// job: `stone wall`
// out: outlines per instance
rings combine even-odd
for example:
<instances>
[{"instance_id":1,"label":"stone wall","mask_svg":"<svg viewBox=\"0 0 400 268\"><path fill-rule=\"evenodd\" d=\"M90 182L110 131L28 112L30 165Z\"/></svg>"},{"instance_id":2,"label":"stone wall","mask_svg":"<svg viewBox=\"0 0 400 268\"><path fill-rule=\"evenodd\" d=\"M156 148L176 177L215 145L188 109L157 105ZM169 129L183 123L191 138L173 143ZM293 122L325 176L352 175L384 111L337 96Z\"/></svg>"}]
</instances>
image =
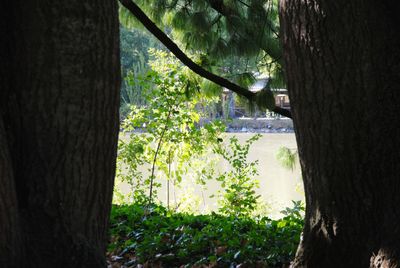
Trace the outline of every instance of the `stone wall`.
<instances>
[{"instance_id":1,"label":"stone wall","mask_svg":"<svg viewBox=\"0 0 400 268\"><path fill-rule=\"evenodd\" d=\"M232 119L225 122L227 126L227 132L248 132L271 133L290 133L294 132L292 120L288 119L276 119L256 118L258 119L250 118L235 118L237 119ZM201 120L200 125L206 122L210 120Z\"/></svg>"}]
</instances>

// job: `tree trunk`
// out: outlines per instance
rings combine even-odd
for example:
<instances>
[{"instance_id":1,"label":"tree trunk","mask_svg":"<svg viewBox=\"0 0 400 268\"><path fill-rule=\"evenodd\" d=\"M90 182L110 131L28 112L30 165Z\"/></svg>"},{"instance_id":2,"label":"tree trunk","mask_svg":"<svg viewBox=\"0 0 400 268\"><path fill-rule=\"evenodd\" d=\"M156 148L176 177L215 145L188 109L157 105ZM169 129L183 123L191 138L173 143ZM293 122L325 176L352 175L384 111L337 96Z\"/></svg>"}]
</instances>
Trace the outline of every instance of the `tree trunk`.
<instances>
[{"instance_id":1,"label":"tree trunk","mask_svg":"<svg viewBox=\"0 0 400 268\"><path fill-rule=\"evenodd\" d=\"M400 267L400 138L400 124L398 109L400 101L399 81L400 75L400 44L397 29L399 15L394 6L382 1L336 1L308 0L300 1L280 0L281 39L284 49L287 79L304 183L306 199L306 213L303 237L292 267Z\"/></svg>"},{"instance_id":2,"label":"tree trunk","mask_svg":"<svg viewBox=\"0 0 400 268\"><path fill-rule=\"evenodd\" d=\"M107 243L108 219L112 196L117 142L120 75L119 70L119 47L117 3L113 1L58 1L3 1L0 13L2 39L0 95L0 267L105 267L105 251Z\"/></svg>"}]
</instances>

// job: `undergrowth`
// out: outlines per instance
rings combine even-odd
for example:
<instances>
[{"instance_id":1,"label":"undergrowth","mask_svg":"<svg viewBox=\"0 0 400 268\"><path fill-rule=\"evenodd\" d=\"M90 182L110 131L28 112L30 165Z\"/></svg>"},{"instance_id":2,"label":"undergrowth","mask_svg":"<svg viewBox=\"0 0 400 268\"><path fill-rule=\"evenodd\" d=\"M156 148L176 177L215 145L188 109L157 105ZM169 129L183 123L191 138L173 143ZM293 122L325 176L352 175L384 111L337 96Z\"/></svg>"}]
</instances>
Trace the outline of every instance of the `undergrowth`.
<instances>
[{"instance_id":1,"label":"undergrowth","mask_svg":"<svg viewBox=\"0 0 400 268\"><path fill-rule=\"evenodd\" d=\"M114 205L112 209L110 234L112 239L108 249L109 261L113 267L284 267L293 259L300 237L303 224L302 213L303 208L300 202L294 202L294 208L287 209L283 212L286 216L276 221L263 216L258 218L225 216L214 213L207 215L196 215L169 211L163 206L154 205L150 208L141 204L125 205Z\"/></svg>"}]
</instances>

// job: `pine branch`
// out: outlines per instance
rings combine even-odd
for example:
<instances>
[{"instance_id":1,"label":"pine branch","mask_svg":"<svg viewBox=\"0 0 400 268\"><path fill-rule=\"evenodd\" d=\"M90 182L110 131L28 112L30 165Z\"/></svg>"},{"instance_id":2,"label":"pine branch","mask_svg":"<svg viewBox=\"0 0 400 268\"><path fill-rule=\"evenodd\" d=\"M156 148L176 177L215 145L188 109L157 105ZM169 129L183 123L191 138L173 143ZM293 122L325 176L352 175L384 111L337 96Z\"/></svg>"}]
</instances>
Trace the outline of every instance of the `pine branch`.
<instances>
[{"instance_id":1,"label":"pine branch","mask_svg":"<svg viewBox=\"0 0 400 268\"><path fill-rule=\"evenodd\" d=\"M236 17L240 17L240 15L233 9L228 7L224 4L223 0L208 0L208 2L213 9L225 17L236 16ZM282 55L279 53L275 53L268 47L261 47L262 51L263 50L282 65L283 63L282 59ZM278 38L279 40L279 35L277 31L270 21L269 21L266 17L265 22L271 32L275 34ZM238 33L242 38L255 39L254 36L243 36L239 31ZM247 7L251 7L245 3L241 1L238 1ZM253 31L249 31L250 33Z\"/></svg>"},{"instance_id":2,"label":"pine branch","mask_svg":"<svg viewBox=\"0 0 400 268\"><path fill-rule=\"evenodd\" d=\"M194 72L202 77L207 79L240 95L247 98L249 101L254 102L257 94L250 91L224 78L214 74L206 70L199 65L194 62L160 29L157 26L132 0L119 0L120 3L127 9L143 24L145 28L149 31L171 51L181 62ZM279 107L275 107L272 111L288 118L292 118L290 111Z\"/></svg>"}]
</instances>

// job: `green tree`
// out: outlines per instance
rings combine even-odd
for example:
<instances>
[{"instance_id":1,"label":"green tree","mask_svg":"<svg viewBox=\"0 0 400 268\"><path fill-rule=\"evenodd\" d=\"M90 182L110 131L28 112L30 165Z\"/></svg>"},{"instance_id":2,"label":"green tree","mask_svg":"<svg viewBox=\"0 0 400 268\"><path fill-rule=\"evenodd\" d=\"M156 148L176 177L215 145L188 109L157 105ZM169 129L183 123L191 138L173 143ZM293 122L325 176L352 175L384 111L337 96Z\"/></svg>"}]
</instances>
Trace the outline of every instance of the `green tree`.
<instances>
[{"instance_id":1,"label":"green tree","mask_svg":"<svg viewBox=\"0 0 400 268\"><path fill-rule=\"evenodd\" d=\"M258 161L250 162L247 159L251 145L262 136L258 133L246 141L244 145L240 144L237 137L230 138L229 145L226 147L219 144L215 147L214 152L221 156L225 160L229 163L231 170L220 175L217 180L221 181L221 185L223 189L220 193L219 207L219 211L224 214L236 216L249 216L257 207L260 195L257 195L255 191L259 186L259 182L253 177L259 174L257 170Z\"/></svg>"},{"instance_id":2,"label":"green tree","mask_svg":"<svg viewBox=\"0 0 400 268\"><path fill-rule=\"evenodd\" d=\"M121 74L122 78L121 91L121 102L120 107L121 117L125 118L129 110L129 105L136 105L140 106L144 105L146 101L144 97L143 87L139 82L139 77L145 75L150 69L148 62L151 59L148 51L151 48L156 48L161 49L162 47L153 36L140 29L131 28L129 29L122 25L120 26Z\"/></svg>"},{"instance_id":3,"label":"green tree","mask_svg":"<svg viewBox=\"0 0 400 268\"><path fill-rule=\"evenodd\" d=\"M212 171L204 165L194 167L194 161L212 152L207 148L218 142L219 136L226 127L218 122L214 122L199 126L200 114L195 108L200 104L206 105L214 102L214 98L207 97L200 93L198 86L199 77L190 72L171 55L165 52L152 50L151 54L154 59L149 63L152 69L142 82L144 86L147 105L142 107L131 106L131 110L121 126L128 133L129 139L120 141L119 152L119 170L118 175L122 180L127 181L133 186L133 198L135 202L154 201L160 180L156 175L156 171L162 172L167 181L167 186L171 182L175 185L180 183L183 178L188 175L189 169L196 170L199 176L198 182L203 180ZM150 165L149 178L143 178L143 174L137 169L144 164ZM140 130L144 133L138 133L134 131ZM173 163L175 168L170 168Z\"/></svg>"},{"instance_id":4,"label":"green tree","mask_svg":"<svg viewBox=\"0 0 400 268\"><path fill-rule=\"evenodd\" d=\"M184 0L174 1L157 0L159 1L139 1L135 2L161 27L172 27L171 35L176 40L184 45L186 50L201 52L203 65L210 68L219 73L239 74L262 69L268 69L273 76L282 78L281 74L277 75L281 70L280 66L282 58L279 40L278 14L276 1L254 0L237 1L207 0L198 0L190 1ZM125 18L127 10L121 8L121 12Z\"/></svg>"},{"instance_id":5,"label":"green tree","mask_svg":"<svg viewBox=\"0 0 400 268\"><path fill-rule=\"evenodd\" d=\"M256 103L261 110L267 109L287 117L291 117L290 111L277 106L276 107L271 89L272 83L261 91L257 93L252 92L246 89L248 85L244 86L239 83L235 83L215 74L220 72L214 68L215 64L205 55L212 54L209 50L204 53L200 53L197 63L188 57L159 27L141 10L139 6L130 0L120 0L121 4L125 7L153 34L179 59L192 70L199 75L223 87L227 88L249 100L251 104ZM167 2L161 1L157 1L152 4L146 2L150 6L144 5L150 8L154 20L161 23L161 17L169 17L163 5ZM277 77L282 77L282 71L279 63L276 59L266 65L275 67L269 68L270 74L273 70L275 78L274 81L283 81ZM248 23L255 20L252 16L245 16ZM237 49L245 55L247 50L239 47ZM174 1L172 3L168 3L167 7L173 6L178 2ZM185 2L180 4L190 6L192 2ZM217 55L213 55L212 59L218 59ZM238 81L249 81L246 79L238 79ZM270 23L264 22L264 25L271 25ZM242 38L242 43L248 42ZM242 73L243 75L248 76L248 73ZM266 55L262 58L267 58L270 56ZM201 37L206 33L200 33ZM196 41L201 43L201 39ZM188 27L192 24L187 23ZM196 42L195 39L190 42ZM181 17L177 15L178 19ZM273 26L267 26L270 28Z\"/></svg>"}]
</instances>

